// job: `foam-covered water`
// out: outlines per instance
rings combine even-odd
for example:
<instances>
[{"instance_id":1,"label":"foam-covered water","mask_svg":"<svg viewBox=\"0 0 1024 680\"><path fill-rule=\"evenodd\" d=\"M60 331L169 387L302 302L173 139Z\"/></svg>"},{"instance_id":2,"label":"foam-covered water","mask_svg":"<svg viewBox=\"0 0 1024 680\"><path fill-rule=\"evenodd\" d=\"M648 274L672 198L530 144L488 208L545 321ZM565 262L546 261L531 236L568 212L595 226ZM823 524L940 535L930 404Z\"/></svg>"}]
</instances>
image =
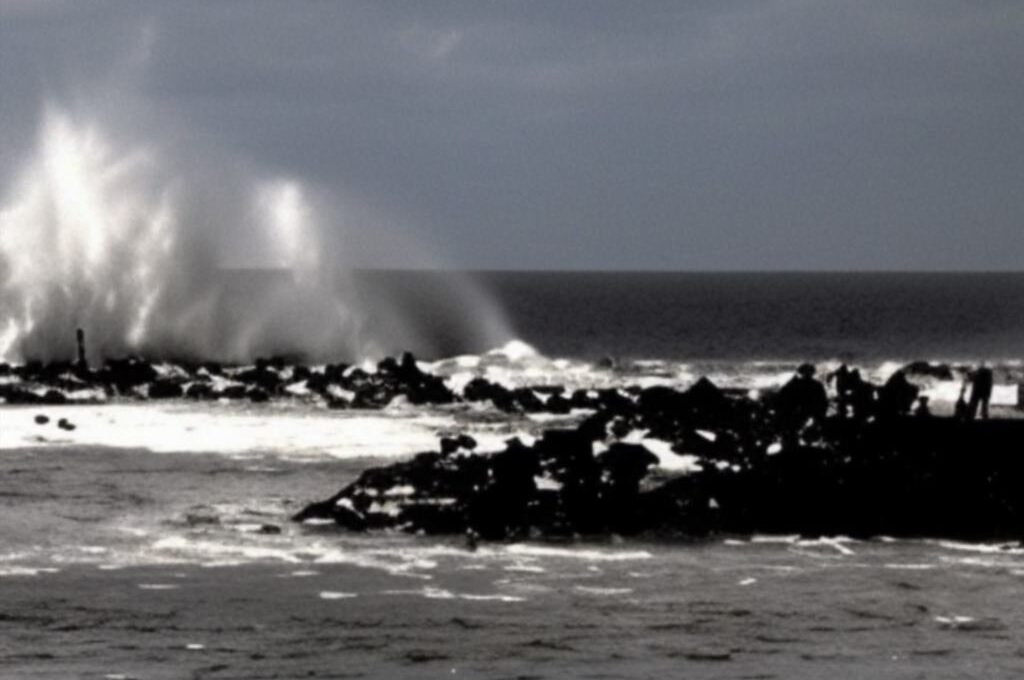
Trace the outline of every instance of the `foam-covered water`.
<instances>
[{"instance_id":1,"label":"foam-covered water","mask_svg":"<svg viewBox=\"0 0 1024 680\"><path fill-rule=\"evenodd\" d=\"M1014 633L1024 622L1015 603L1024 573L1024 549L1018 544L974 544L935 540L855 540L843 537L755 536L693 544L611 539L601 542L485 544L471 550L460 540L392 534L352 535L326 523L293 524L288 518L311 500L324 498L373 464L435 447L438 434L466 430L491 449L506 437L536 435L547 423L501 414L485 406L412 407L399 402L379 412L332 411L297 394L294 400L262 405L110 402L96 405L0 407L0 588L4 602L0 637L15 641L0 650L7 677L178 677L182 674L245 677L336 674L339 668L352 677L504 676L576 677L597 663L615 677L751 677L815 678L830 673L853 677L1010 677L1020 661ZM579 386L625 385L653 363L624 371L575 359L559 362L519 343L491 352L428 364L458 380L471 370L517 384L556 380L572 364ZM685 475L694 461L666 452L666 472ZM639 430L626 437L660 449ZM52 424L60 416L77 426L65 432ZM758 382L784 372L775 364ZM48 424L34 422L40 412L52 417Z\"/></svg>"},{"instance_id":2,"label":"foam-covered water","mask_svg":"<svg viewBox=\"0 0 1024 680\"><path fill-rule=\"evenodd\" d=\"M527 668L539 677L580 677L596 662L616 677L823 677L1011 677L1021 658L1013 633L1024 623L1016 603L1024 569L1021 545L793 536L727 537L701 544L609 540L598 543L464 545L462 541L390 534L363 536L341 533L330 523L293 524L287 519L307 503L336 491L372 464L435 448L437 435L467 431L489 450L513 435L528 439L554 423L543 417L502 414L486 404L414 407L399 399L380 412L332 411L296 384L287 397L268 404L110 403L0 408L0 586L5 596L0 631L18 641L0 659L13 677L177 677L181 672L238 677L350 674L355 677L513 676ZM426 333L434 350L420 353L421 368L441 375L457 393L475 376L517 387L562 385L571 390L663 385L686 388L704 374L721 386L755 392L781 386L804 357L815 360L822 376L847 359L878 383L912 358L949 361L950 379L914 376L938 414L951 407L968 372L983 355L995 368L994 413L1014 415L1024 365L1007 343L1018 322L1007 317L973 329L978 354L923 332L917 345L910 329L879 338L877 350L849 353L828 341L805 357L800 333L768 335L760 353L742 351L756 328L737 340L712 324L679 336L693 344L678 347L664 335L686 316L679 311L637 327L635 309L626 335L649 332L630 353L590 323L616 313L614 305L564 314L560 336L548 334L512 303L510 315L523 338L485 346L435 320ZM689 474L697 462L636 430L625 440L642 442L659 457L664 474ZM542 317L561 303L542 295L529 304ZM408 301L409 288L393 287L394 299ZM72 431L53 425L61 417L75 423ZM365 274L354 290L382 274ZM571 423L586 413L559 417Z\"/></svg>"}]
</instances>

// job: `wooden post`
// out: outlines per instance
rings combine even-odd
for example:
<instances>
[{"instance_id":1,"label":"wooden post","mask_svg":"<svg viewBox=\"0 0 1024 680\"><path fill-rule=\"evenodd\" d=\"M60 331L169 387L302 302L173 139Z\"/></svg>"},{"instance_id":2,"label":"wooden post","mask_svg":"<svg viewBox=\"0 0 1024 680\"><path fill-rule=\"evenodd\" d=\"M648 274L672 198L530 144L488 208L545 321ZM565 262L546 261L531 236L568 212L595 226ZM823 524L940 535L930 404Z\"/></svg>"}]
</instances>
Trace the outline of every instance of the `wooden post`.
<instances>
[{"instance_id":1,"label":"wooden post","mask_svg":"<svg viewBox=\"0 0 1024 680\"><path fill-rule=\"evenodd\" d=\"M85 337L84 330L81 328L76 329L77 351L77 366L81 368L86 368L88 367L85 348Z\"/></svg>"}]
</instances>

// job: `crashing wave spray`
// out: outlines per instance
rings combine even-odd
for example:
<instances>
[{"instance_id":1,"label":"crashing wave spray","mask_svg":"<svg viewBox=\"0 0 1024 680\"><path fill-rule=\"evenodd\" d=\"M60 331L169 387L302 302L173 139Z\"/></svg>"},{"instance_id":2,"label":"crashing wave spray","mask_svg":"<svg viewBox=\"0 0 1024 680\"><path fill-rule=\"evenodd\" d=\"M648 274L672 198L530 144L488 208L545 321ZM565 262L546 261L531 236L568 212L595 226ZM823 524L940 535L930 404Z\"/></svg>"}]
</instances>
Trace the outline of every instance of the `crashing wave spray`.
<instances>
[{"instance_id":1,"label":"crashing wave spray","mask_svg":"<svg viewBox=\"0 0 1024 680\"><path fill-rule=\"evenodd\" d=\"M0 213L0 360L67 359L74 355L74 328L86 328L91 359L135 352L161 356L246 360L260 354L289 353L312 359L349 359L380 354L381 349L356 301L345 295L344 272L338 264L338 246L318 224L304 186L293 180L258 181L235 173L213 172L214 181L192 182L159 149L119 146L102 130L51 107L43 117L37 150ZM232 295L222 265L241 262L277 270L271 285L262 277L258 290L246 284Z\"/></svg>"}]
</instances>

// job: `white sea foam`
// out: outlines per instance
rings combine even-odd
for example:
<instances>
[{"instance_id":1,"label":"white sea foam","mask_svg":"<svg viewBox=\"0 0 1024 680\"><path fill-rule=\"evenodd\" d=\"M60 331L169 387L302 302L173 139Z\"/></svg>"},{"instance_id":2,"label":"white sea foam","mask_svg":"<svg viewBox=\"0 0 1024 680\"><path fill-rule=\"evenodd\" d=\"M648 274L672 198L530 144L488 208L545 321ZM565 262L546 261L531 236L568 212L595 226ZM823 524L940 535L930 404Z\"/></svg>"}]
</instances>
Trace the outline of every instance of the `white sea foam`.
<instances>
[{"instance_id":1,"label":"white sea foam","mask_svg":"<svg viewBox=\"0 0 1024 680\"><path fill-rule=\"evenodd\" d=\"M367 412L344 412L308 409L246 408L212 405L157 404L149 403L76 406L52 406L16 407L5 409L0 434L0 450L44 446L81 445L147 449L156 452L212 452L228 454L267 453L294 459L333 457L342 458L407 456L413 453L436 448L438 430L455 426L452 416L423 413L405 416ZM64 417L75 425L73 432L59 429L54 423ZM47 414L52 421L45 426L34 423L35 414Z\"/></svg>"},{"instance_id":2,"label":"white sea foam","mask_svg":"<svg viewBox=\"0 0 1024 680\"><path fill-rule=\"evenodd\" d=\"M420 589L410 590L386 590L381 593L385 595L394 595L398 596L407 595L419 596L427 599L446 600L458 599L468 601L494 601L506 603L512 603L526 601L523 597L498 593L490 594L468 593L460 593L436 587L425 587Z\"/></svg>"},{"instance_id":3,"label":"white sea foam","mask_svg":"<svg viewBox=\"0 0 1024 680\"><path fill-rule=\"evenodd\" d=\"M930 541L930 542L948 550L986 554L1017 555L1024 555L1024 547L1019 543L970 543L942 540L944 541Z\"/></svg>"},{"instance_id":4,"label":"white sea foam","mask_svg":"<svg viewBox=\"0 0 1024 680\"><path fill-rule=\"evenodd\" d=\"M357 597L356 593L332 591L321 591L319 594L320 599L329 600L336 600L349 599Z\"/></svg>"},{"instance_id":5,"label":"white sea foam","mask_svg":"<svg viewBox=\"0 0 1024 680\"><path fill-rule=\"evenodd\" d=\"M499 594L481 594L461 593L457 595L461 599L469 601L494 601L508 603L525 602L526 598L518 596Z\"/></svg>"},{"instance_id":6,"label":"white sea foam","mask_svg":"<svg viewBox=\"0 0 1024 680\"><path fill-rule=\"evenodd\" d=\"M60 569L45 567L34 567L14 565L15 566L6 566L0 567L0 577L17 576L36 576L42 574L47 574L58 573Z\"/></svg>"},{"instance_id":7,"label":"white sea foam","mask_svg":"<svg viewBox=\"0 0 1024 680\"><path fill-rule=\"evenodd\" d=\"M521 555L541 557L551 557L592 561L616 561L645 560L653 557L650 552L642 550L604 550L580 547L576 548L559 548L547 546L528 544L513 544L504 548L504 552L514 555Z\"/></svg>"},{"instance_id":8,"label":"white sea foam","mask_svg":"<svg viewBox=\"0 0 1024 680\"><path fill-rule=\"evenodd\" d=\"M925 571L937 569L937 565L922 563L884 563L883 568L895 570L918 571Z\"/></svg>"},{"instance_id":9,"label":"white sea foam","mask_svg":"<svg viewBox=\"0 0 1024 680\"><path fill-rule=\"evenodd\" d=\"M630 594L634 592L634 588L616 587L605 587L583 586L578 585L573 588L578 592L591 595L602 596L610 596Z\"/></svg>"},{"instance_id":10,"label":"white sea foam","mask_svg":"<svg viewBox=\"0 0 1024 680\"><path fill-rule=\"evenodd\" d=\"M830 537L810 540L799 540L794 544L800 547L827 547L832 549L845 556L850 556L856 553L844 544L856 542L852 539L845 537Z\"/></svg>"},{"instance_id":11,"label":"white sea foam","mask_svg":"<svg viewBox=\"0 0 1024 680\"><path fill-rule=\"evenodd\" d=\"M644 447L658 458L658 467L665 472L680 474L692 474L703 470L699 457L691 454L679 454L672 451L672 443L652 438L643 438L640 442Z\"/></svg>"}]
</instances>

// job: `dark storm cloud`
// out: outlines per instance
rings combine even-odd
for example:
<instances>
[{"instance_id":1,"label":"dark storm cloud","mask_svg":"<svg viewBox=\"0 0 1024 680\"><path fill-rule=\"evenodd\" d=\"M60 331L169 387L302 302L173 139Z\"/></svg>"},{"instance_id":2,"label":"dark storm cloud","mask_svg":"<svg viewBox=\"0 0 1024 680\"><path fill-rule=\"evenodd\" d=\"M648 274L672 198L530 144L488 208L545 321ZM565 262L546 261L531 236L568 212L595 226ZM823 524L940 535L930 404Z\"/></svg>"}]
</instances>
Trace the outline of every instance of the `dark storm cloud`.
<instances>
[{"instance_id":1,"label":"dark storm cloud","mask_svg":"<svg viewBox=\"0 0 1024 680\"><path fill-rule=\"evenodd\" d=\"M406 222L416 237L464 268L827 268L1020 269L1024 258L1024 6L1020 2L742 0L680 3L564 2L366 3L291 2L62 3L14 0L4 5L0 34L0 87L5 177L32 135L41 102L51 97L88 97L90 88L109 87L145 104L200 146L218 145L224 152L337 189Z\"/></svg>"}]
</instances>

